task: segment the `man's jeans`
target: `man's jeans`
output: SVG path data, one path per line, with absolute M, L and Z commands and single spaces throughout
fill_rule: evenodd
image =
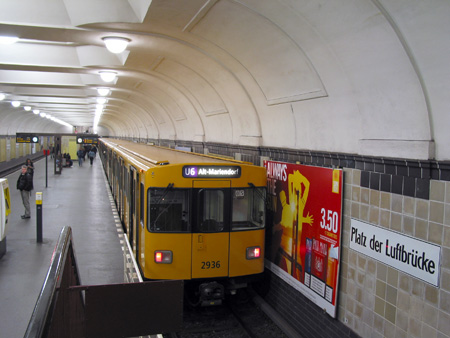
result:
M 25 212 L 24 216 L 29 217 L 30 215 L 30 201 L 29 203 L 30 195 L 30 191 L 20 190 L 23 203 L 25 208 Z

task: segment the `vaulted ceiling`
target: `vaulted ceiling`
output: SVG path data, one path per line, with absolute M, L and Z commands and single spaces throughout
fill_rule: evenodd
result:
M 449 69 L 450 4 L 446 1 L 389 0 L 139 0 L 1 0 L 0 5 L 0 36 L 14 36 L 20 39 L 12 45 L 0 44 L 0 93 L 7 95 L 0 103 L 0 135 L 12 135 L 18 131 L 59 132 L 92 130 L 97 109 L 99 134 L 152 139 L 187 140 L 258 146 L 262 145 L 393 157 L 450 159 L 448 128 L 450 124 L 448 95 L 443 88 L 449 88 Z M 114 55 L 106 49 L 103 39 L 112 36 L 130 39 L 125 51 Z M 117 78 L 108 84 L 99 77 L 101 71 L 117 72 Z M 104 105 L 98 109 L 99 88 L 109 88 Z M 34 114 L 35 109 L 72 126 L 68 127 Z M 11 105 L 12 100 L 21 101 L 21 106 L 16 108 Z

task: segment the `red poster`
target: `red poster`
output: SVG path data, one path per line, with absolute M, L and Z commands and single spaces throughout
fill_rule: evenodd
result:
M 331 316 L 335 318 L 340 255 L 341 220 L 342 206 L 342 170 L 270 161 L 265 161 L 268 180 L 268 192 L 271 199 L 271 208 L 273 212 L 273 227 L 268 229 L 269 246 L 267 252 L 271 270 L 287 280 L 319 306 L 327 311 Z

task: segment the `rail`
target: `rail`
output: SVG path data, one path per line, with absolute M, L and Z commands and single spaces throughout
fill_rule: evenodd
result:
M 86 286 L 81 285 L 73 247 L 71 227 L 64 227 L 61 232 L 51 260 L 50 266 L 41 291 L 39 295 L 24 338 L 110 338 L 133 337 L 161 333 L 175 332 L 180 330 L 182 322 L 183 288 L 183 281 L 175 280 Z
M 49 269 L 46 276 L 27 329 L 24 338 L 34 338 L 49 337 L 57 329 L 54 324 L 53 315 L 58 307 L 58 299 L 62 300 L 59 289 L 63 283 L 66 284 L 69 277 L 69 284 L 80 285 L 79 275 L 73 255 L 72 240 L 72 231 L 70 227 L 64 227 L 61 232 L 54 250 Z M 67 274 L 68 266 L 71 273 Z M 71 326 L 65 323 L 61 326 Z M 68 277 L 62 278 L 65 273 Z M 80 314 L 77 318 L 83 318 Z

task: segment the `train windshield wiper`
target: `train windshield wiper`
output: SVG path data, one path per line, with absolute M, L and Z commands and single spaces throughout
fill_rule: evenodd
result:
M 256 191 L 256 192 L 264 202 L 266 206 L 268 202 L 268 198 L 266 194 L 262 193 L 260 188 L 256 187 L 253 183 L 249 182 L 248 181 L 248 185 Z
M 172 190 L 174 183 L 169 183 L 168 185 L 162 193 L 157 202 L 154 203 L 154 207 L 156 208 L 156 206 L 160 205 L 170 190 Z M 155 227 L 158 220 L 162 215 L 163 214 L 168 210 L 171 205 L 170 202 L 168 205 L 163 208 L 162 209 L 155 218 L 153 222 L 153 226 Z
M 169 183 L 168 185 L 162 193 L 160 197 L 157 202 L 153 203 L 156 205 L 159 205 L 164 199 L 169 191 L 173 188 L 174 184 L 175 183 Z

